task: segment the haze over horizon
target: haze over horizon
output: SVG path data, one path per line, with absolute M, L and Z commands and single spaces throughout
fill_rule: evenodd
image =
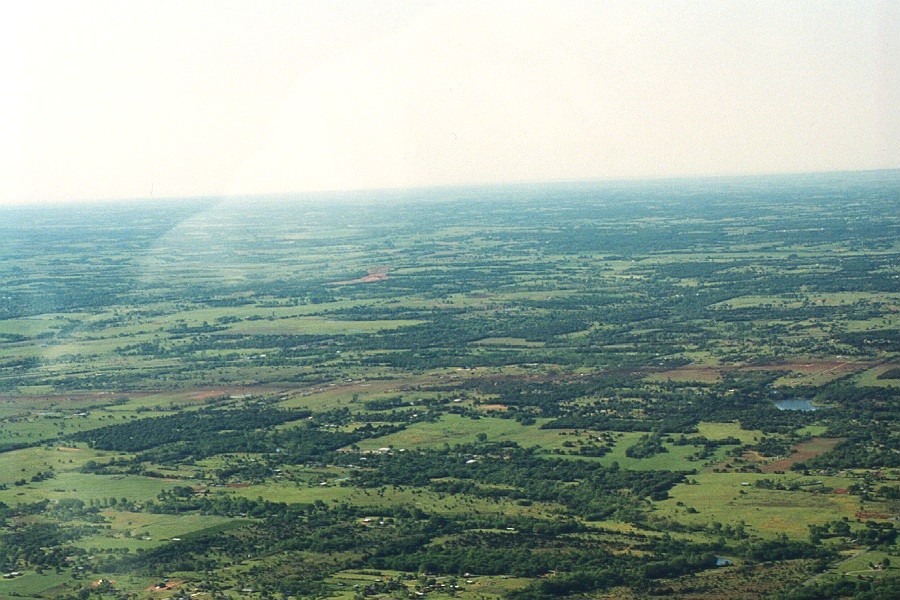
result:
M 190 2 L 35 2 L 7 8 L 2 26 L 4 95 L 0 96 L 0 205 L 99 199 L 292 193 L 346 189 L 391 188 L 571 180 L 633 179 L 770 173 L 896 169 L 900 162 L 900 2 L 798 2 L 761 5 L 749 2 L 544 3 L 329 2 Z

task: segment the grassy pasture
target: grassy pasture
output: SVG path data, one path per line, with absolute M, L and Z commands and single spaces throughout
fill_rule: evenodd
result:
M 225 332 L 233 334 L 257 335 L 261 334 L 304 335 L 316 334 L 321 335 L 339 335 L 369 333 L 417 325 L 424 321 L 412 320 L 340 321 L 317 317 L 298 317 L 270 320 L 264 320 L 244 321 L 229 327 Z
M 44 315 L 28 318 L 19 318 L 0 320 L 0 335 L 6 334 L 16 336 L 22 336 L 28 338 L 36 338 L 40 336 L 53 335 L 68 324 L 76 322 L 73 318 L 76 315 L 67 314 L 69 315 Z
M 492 440 L 514 441 L 525 447 L 536 446 L 547 448 L 560 447 L 564 439 L 556 430 L 541 430 L 535 427 L 522 425 L 514 420 L 491 417 L 483 417 L 477 420 L 455 414 L 446 414 L 434 423 L 417 423 L 400 432 L 381 437 L 361 441 L 358 445 L 363 450 L 373 450 L 383 447 L 408 448 L 436 448 L 443 447 L 445 443 L 456 444 L 476 443 L 479 433 L 484 433 Z
M 438 587 L 442 584 L 447 585 L 453 580 L 460 587 L 452 593 L 439 591 L 429 592 L 428 597 L 443 600 L 454 598 L 471 600 L 480 599 L 494 599 L 503 597 L 506 593 L 523 587 L 528 584 L 531 580 L 524 578 L 476 575 L 471 574 L 467 577 L 455 578 L 445 577 L 435 577 Z M 345 586 L 366 585 L 389 578 L 395 579 L 404 574 L 399 572 L 387 570 L 378 570 L 377 572 L 349 570 L 334 574 L 329 578 L 330 582 Z M 352 599 L 353 592 L 347 591 L 331 597 Z M 414 589 L 415 579 L 408 580 L 404 583 L 412 594 Z
M 900 368 L 900 363 L 893 362 L 881 365 L 875 367 L 859 374 L 855 378 L 859 385 L 881 387 L 900 387 L 900 378 L 878 378 L 884 373 L 891 370 Z
M 88 549 L 108 550 L 126 548 L 133 552 L 140 548 L 148 549 L 168 543 L 173 538 L 178 537 L 210 527 L 234 520 L 226 517 L 191 514 L 185 515 L 169 515 L 108 510 L 101 513 L 111 528 L 101 534 L 85 537 L 75 542 L 77 546 Z
M 43 597 L 45 593 L 51 590 L 61 589 L 64 585 L 72 583 L 73 579 L 69 572 L 56 573 L 52 570 L 48 570 L 41 574 L 31 571 L 26 571 L 23 576 L 10 580 L 0 579 L 0 598 L 7 600 L 32 600 Z
M 857 303 L 881 302 L 893 306 L 900 306 L 900 294 L 888 292 L 869 292 L 858 291 L 854 292 L 803 293 L 803 298 L 799 299 L 792 297 L 794 295 L 768 296 L 744 296 L 728 300 L 712 306 L 711 308 L 724 308 L 728 309 L 758 307 L 769 305 L 785 308 L 799 308 L 807 304 L 811 304 L 823 306 L 842 306 Z
M 747 430 L 742 428 L 739 423 L 719 423 L 701 422 L 698 426 L 698 435 L 703 436 L 711 440 L 718 440 L 730 437 L 738 438 L 742 443 L 748 444 L 758 440 L 763 435 L 761 431 L 755 430 Z
M 852 479 L 836 477 L 800 477 L 796 475 L 780 475 L 747 473 L 716 473 L 704 472 L 689 477 L 695 484 L 679 484 L 670 493 L 670 499 L 657 503 L 661 512 L 680 521 L 697 524 L 709 524 L 715 522 L 735 525 L 743 521 L 749 529 L 765 537 L 774 537 L 784 532 L 793 538 L 804 539 L 808 534 L 807 524 L 819 524 L 844 518 L 855 519 L 855 514 L 859 509 L 859 500 L 846 495 L 832 494 L 819 494 L 803 491 L 768 490 L 754 487 L 752 483 L 763 478 L 790 481 L 821 481 L 826 485 L 845 488 L 852 483 Z M 687 508 L 696 508 L 697 514 L 687 513 Z M 680 501 L 685 507 L 677 506 Z
M 391 486 L 375 489 L 361 489 L 343 485 L 338 481 L 333 480 L 327 485 L 306 485 L 289 482 L 269 482 L 259 485 L 252 485 L 227 489 L 226 493 L 251 499 L 261 498 L 274 502 L 299 503 L 313 503 L 319 500 L 329 505 L 347 504 L 353 506 L 368 508 L 377 516 L 379 507 L 414 506 L 425 511 L 443 514 L 468 514 L 472 513 L 505 514 L 550 518 L 559 513 L 563 507 L 548 503 L 536 503 L 530 506 L 522 506 L 508 499 L 488 499 L 462 495 L 449 495 L 418 488 Z
M 8 452 L 0 453 L 0 475 L 5 479 L 17 479 L 21 477 L 29 478 L 37 472 L 52 469 L 59 471 L 77 469 L 89 460 L 96 459 L 100 453 L 92 450 L 84 449 L 70 450 L 53 446 L 49 448 L 41 447 L 33 447 Z M 0 494 L 7 493 L 0 490 Z
M 872 550 L 859 553 L 854 553 L 850 558 L 843 561 L 838 564 L 836 570 L 840 573 L 853 576 L 858 575 L 863 575 L 869 577 L 875 577 L 896 576 L 900 575 L 900 551 L 894 552 L 886 552 L 878 550 Z M 870 563 L 877 565 L 886 558 L 890 561 L 890 565 L 887 569 L 881 570 L 871 569 L 869 566 Z
M 27 484 L 23 486 L 11 486 L 6 490 L 0 490 L 0 500 L 9 504 L 20 502 L 36 502 L 43 499 L 56 500 L 67 498 L 77 498 L 87 502 L 92 500 L 101 501 L 111 498 L 126 498 L 132 501 L 143 501 L 155 498 L 162 490 L 170 488 L 177 483 L 184 484 L 179 480 L 170 480 L 133 475 L 119 476 L 87 474 L 71 471 L 58 472 L 54 478 L 40 482 Z
M 697 452 L 698 448 L 690 445 L 676 446 L 667 443 L 663 444 L 667 451 L 647 458 L 631 458 L 626 455 L 626 449 L 647 434 L 639 432 L 620 432 L 615 434 L 615 444 L 610 452 L 597 460 L 600 464 L 607 465 L 617 462 L 622 468 L 634 470 L 657 470 L 688 471 L 703 468 L 704 464 L 714 460 L 725 453 L 725 448 L 718 448 L 715 455 L 703 461 L 696 461 L 688 460 L 689 456 Z
M 512 347 L 523 347 L 534 348 L 543 347 L 547 344 L 540 342 L 530 341 L 523 338 L 501 337 L 491 337 L 472 342 L 472 345 L 481 346 Z

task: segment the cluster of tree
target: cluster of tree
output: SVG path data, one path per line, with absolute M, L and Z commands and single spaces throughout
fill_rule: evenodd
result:
M 0 570 L 6 572 L 14 570 L 20 565 L 30 565 L 36 567 L 66 567 L 73 556 L 83 556 L 87 554 L 86 550 L 69 543 L 96 531 L 95 526 L 84 525 L 74 526 L 60 526 L 53 523 L 39 522 L 17 524 L 0 534 Z
M 523 449 L 513 445 L 484 444 L 469 446 L 459 446 L 445 451 L 431 450 L 369 457 L 366 469 L 354 468 L 351 484 L 367 488 L 389 485 L 435 486 L 434 480 L 452 479 L 482 484 L 509 486 L 516 491 L 509 494 L 510 498 L 557 502 L 565 505 L 575 514 L 590 519 L 601 519 L 615 515 L 627 519 L 635 519 L 638 512 L 637 502 L 644 498 L 659 500 L 667 497 L 667 491 L 684 479 L 684 474 L 664 471 L 631 471 L 619 468 L 617 464 L 605 468 L 589 462 L 543 458 L 534 449 Z M 471 489 L 477 494 L 484 494 L 476 487 Z
M 807 470 L 895 468 L 900 467 L 900 435 L 887 424 L 871 424 L 869 428 L 856 430 L 827 453 L 821 455 L 803 462 L 792 465 L 791 469 L 800 471 Z
M 900 596 L 900 578 L 892 577 L 893 578 L 865 579 L 856 579 L 842 578 L 830 581 L 818 581 L 812 584 L 801 586 L 791 591 L 779 595 L 777 600 L 830 600 L 834 599 L 861 600 L 894 600 Z
M 185 411 L 166 416 L 146 418 L 89 430 L 71 435 L 69 439 L 86 442 L 93 448 L 131 452 L 135 452 L 178 442 L 196 444 L 203 438 L 215 438 L 225 431 L 236 433 L 267 429 L 274 426 L 308 417 L 312 413 L 304 410 L 286 410 L 260 405 L 229 409 L 205 408 L 195 411 Z
M 669 452 L 664 446 L 662 440 L 662 434 L 658 432 L 648 435 L 643 436 L 636 442 L 627 448 L 625 452 L 626 456 L 633 458 L 649 458 L 657 454 Z
M 700 422 L 740 422 L 745 429 L 760 429 L 765 432 L 785 434 L 812 423 L 820 417 L 806 412 L 779 410 L 772 401 L 772 382 L 780 376 L 776 373 L 751 373 L 742 375 L 732 374 L 719 383 L 711 386 L 671 383 L 661 389 L 651 386 L 638 387 L 633 384 L 616 392 L 603 390 L 610 395 L 599 402 L 555 405 L 554 410 L 543 415 L 557 417 L 542 426 L 548 429 L 563 429 L 567 428 L 672 433 L 695 433 Z M 639 408 L 640 416 L 631 415 Z
M 602 540 L 583 535 L 590 531 L 571 519 L 547 520 L 491 514 L 449 518 L 402 507 L 379 509 L 382 515 L 379 525 L 362 523 L 360 518 L 373 510 L 345 505 L 330 509 L 323 504 L 298 505 L 242 500 L 244 513 L 254 521 L 236 521 L 184 536 L 180 540 L 133 556 L 113 557 L 98 567 L 115 572 L 138 572 L 156 576 L 175 571 L 193 571 L 218 568 L 224 561 L 260 556 L 290 556 L 302 551 L 307 558 L 319 553 L 332 557 L 327 564 L 318 563 L 319 569 L 291 569 L 290 585 L 276 586 L 264 569 L 249 574 L 267 588 L 290 594 L 301 593 L 328 573 L 348 568 L 393 569 L 410 572 L 454 574 L 508 574 L 542 578 L 534 586 L 549 580 L 546 590 L 556 590 L 550 595 L 566 595 L 576 590 L 570 584 L 589 573 L 596 575 L 580 591 L 604 589 L 617 582 L 639 587 L 653 580 L 695 572 L 716 566 L 712 546 L 674 542 L 666 537 L 630 534 L 640 553 L 611 552 Z M 170 491 L 154 507 L 181 505 L 181 509 L 196 510 L 234 501 L 223 498 L 198 498 L 189 488 Z M 577 548 L 572 546 L 570 536 L 578 536 Z M 617 572 L 622 578 L 607 578 Z

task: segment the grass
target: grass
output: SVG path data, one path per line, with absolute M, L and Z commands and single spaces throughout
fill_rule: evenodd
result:
M 297 503 L 313 503 L 318 500 L 330 505 L 345 504 L 352 506 L 371 508 L 372 514 L 379 514 L 379 508 L 401 506 L 413 506 L 429 512 L 452 514 L 486 513 L 524 515 L 542 518 L 551 518 L 562 510 L 561 506 L 547 503 L 522 506 L 508 499 L 493 500 L 462 495 L 448 495 L 427 490 L 400 486 L 388 486 L 377 489 L 362 489 L 334 484 L 324 486 L 316 485 L 300 485 L 290 482 L 273 482 L 264 484 L 228 489 L 227 493 L 251 499 L 261 498 L 274 502 Z
M 22 478 L 29 478 L 38 472 L 52 469 L 58 472 L 70 471 L 80 467 L 89 460 L 95 459 L 100 455 L 92 450 L 85 450 L 72 451 L 58 447 L 33 447 L 0 454 L 0 476 L 3 483 Z M 4 491 L 0 490 L 0 495 L 6 494 L 9 490 Z
M 739 423 L 734 422 L 730 423 L 719 423 L 701 422 L 698 426 L 698 435 L 703 436 L 711 440 L 718 440 L 730 437 L 738 438 L 742 443 L 749 444 L 757 441 L 764 434 L 758 430 L 747 430 L 742 428 Z
M 226 333 L 233 334 L 256 335 L 276 334 L 285 335 L 341 335 L 369 333 L 418 325 L 424 321 L 411 320 L 339 321 L 318 317 L 296 317 L 270 320 L 264 320 L 244 321 L 229 327 Z
M 33 571 L 27 571 L 21 576 L 11 580 L 0 579 L 0 598 L 4 598 L 9 600 L 32 599 L 39 597 L 44 593 L 55 588 L 59 588 L 64 585 L 72 583 L 73 579 L 69 572 L 56 573 L 51 568 L 40 574 Z
M 443 583 L 448 586 L 452 579 L 459 587 L 452 595 L 439 591 L 428 592 L 428 597 L 442 600 L 451 598 L 466 599 L 500 598 L 509 592 L 524 587 L 533 580 L 523 578 L 492 576 L 484 576 L 470 573 L 468 576 L 458 577 L 439 576 L 435 578 L 438 586 Z M 347 570 L 336 573 L 327 579 L 327 582 L 343 586 L 365 585 L 388 578 L 395 579 L 404 574 L 399 572 L 387 570 L 378 570 L 377 574 L 366 572 L 365 574 L 355 570 Z M 411 594 L 417 581 L 413 579 L 404 582 Z M 352 592 L 348 591 L 331 598 L 352 598 Z
M 801 428 L 796 431 L 796 434 L 802 436 L 821 436 L 828 430 L 827 426 L 821 425 L 810 425 L 805 427 Z
M 895 549 L 892 553 L 878 550 L 870 550 L 855 555 L 837 565 L 836 571 L 845 575 L 857 575 L 862 574 L 868 576 L 882 577 L 887 576 L 900 576 L 900 550 Z M 886 557 L 890 562 L 889 568 L 882 570 L 878 570 L 870 569 L 868 565 L 871 563 L 877 565 Z
M 808 534 L 807 524 L 819 524 L 844 518 L 854 519 L 859 506 L 858 499 L 846 495 L 818 494 L 806 491 L 771 490 L 754 487 L 754 481 L 765 478 L 788 481 L 821 481 L 833 487 L 846 487 L 854 481 L 847 478 L 799 477 L 792 475 L 779 475 L 747 473 L 702 473 L 688 477 L 697 484 L 679 484 L 670 493 L 670 498 L 657 504 L 662 513 L 681 522 L 708 525 L 715 522 L 735 525 L 742 522 L 752 531 L 764 537 L 774 537 L 782 533 L 803 540 Z M 687 512 L 692 507 L 697 513 Z
M 861 373 L 855 377 L 856 384 L 864 386 L 887 387 L 900 387 L 900 379 L 879 379 L 880 375 L 890 370 L 900 368 L 900 364 L 895 362 L 877 366 Z
M 503 337 L 489 337 L 471 343 L 471 345 L 505 347 L 527 347 L 532 348 L 543 347 L 547 344 L 541 342 L 530 341 L 523 338 Z
M 101 513 L 111 528 L 104 533 L 79 539 L 74 545 L 87 549 L 95 548 L 101 550 L 121 549 L 125 548 L 133 552 L 140 548 L 149 549 L 166 543 L 175 537 L 181 537 L 187 534 L 234 520 L 230 518 L 195 514 L 181 515 L 172 515 L 105 510 Z
M 729 309 L 765 306 L 770 304 L 777 308 L 798 308 L 803 307 L 805 303 L 822 306 L 840 306 L 858 303 L 885 302 L 895 306 L 900 305 L 900 294 L 887 292 L 869 292 L 856 291 L 852 292 L 803 293 L 803 299 L 797 299 L 786 296 L 743 296 L 731 299 L 712 306 L 712 308 L 725 308 Z
M 493 417 L 483 417 L 476 420 L 468 417 L 452 414 L 444 414 L 435 422 L 416 423 L 397 433 L 377 438 L 363 440 L 357 444 L 363 450 L 373 450 L 383 447 L 408 448 L 439 448 L 447 444 L 470 444 L 476 442 L 479 434 L 486 434 L 491 441 L 513 441 L 524 447 L 539 446 L 546 449 L 559 448 L 566 439 L 556 430 L 542 430 L 538 428 L 540 422 L 533 426 L 525 426 L 511 419 L 504 419 Z
M 647 458 L 631 458 L 626 455 L 627 449 L 647 434 L 640 432 L 621 432 L 615 434 L 615 444 L 610 452 L 597 460 L 600 464 L 609 465 L 616 461 L 623 469 L 638 470 L 657 470 L 688 471 L 702 468 L 704 462 L 687 460 L 689 456 L 694 454 L 698 451 L 697 447 L 689 445 L 681 446 L 675 446 L 671 444 L 663 444 L 667 451 Z M 705 461 L 714 460 L 724 453 L 725 449 L 719 448 L 713 457 Z
M 13 505 L 19 502 L 35 502 L 45 499 L 52 501 L 67 498 L 77 498 L 86 502 L 106 500 L 110 498 L 126 498 L 132 501 L 143 501 L 155 498 L 161 491 L 172 487 L 177 481 L 146 477 L 136 475 L 116 476 L 87 474 L 70 471 L 58 473 L 54 478 L 37 483 L 29 483 L 23 486 L 11 486 L 6 490 L 0 490 L 0 501 Z

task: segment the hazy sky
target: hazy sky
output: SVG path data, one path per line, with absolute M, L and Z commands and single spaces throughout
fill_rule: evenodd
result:
M 29 2 L 6 3 L 0 16 L 0 115 L 0 203 L 254 193 L 497 182 L 886 168 L 900 167 L 900 2 L 561 2 L 490 2 L 191 1 Z

